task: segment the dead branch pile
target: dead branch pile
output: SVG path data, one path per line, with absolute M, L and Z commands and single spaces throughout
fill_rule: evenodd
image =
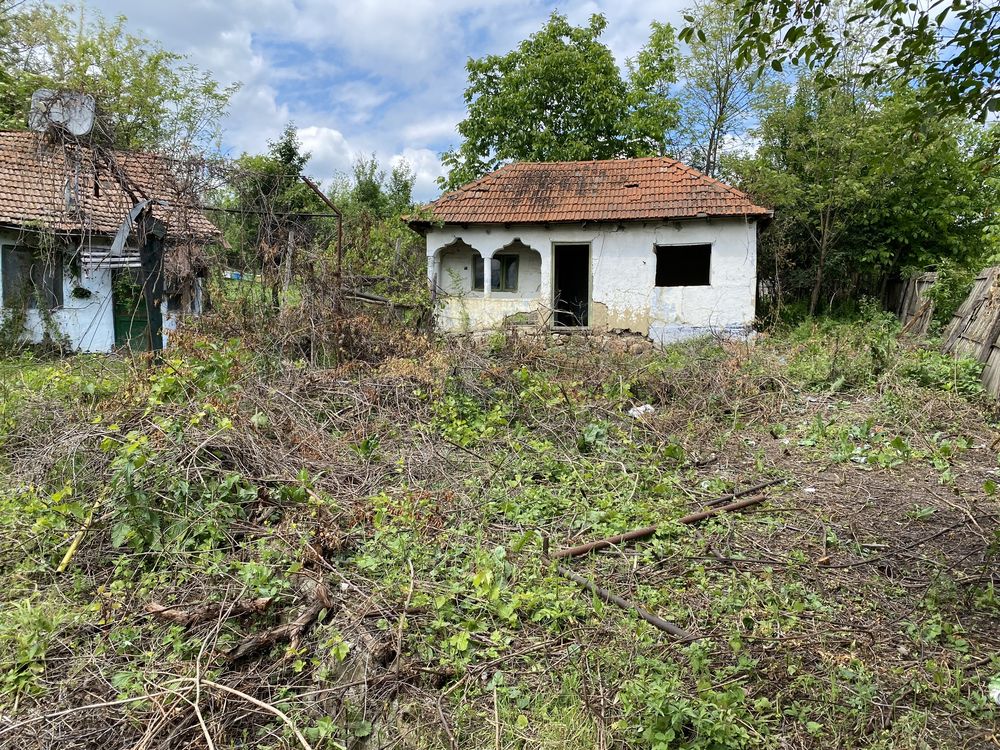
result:
M 341 321 L 342 352 L 336 368 L 310 368 L 187 332 L 176 355 L 154 369 L 109 376 L 108 394 L 38 395 L 4 405 L 10 426 L 2 444 L 6 483 L 52 507 L 51 493 L 38 491 L 69 475 L 93 518 L 65 576 L 52 573 L 81 521 L 69 506 L 58 534 L 39 527 L 35 510 L 7 523 L 0 549 L 0 570 L 19 581 L 6 593 L 11 602 L 33 588 L 100 611 L 57 627 L 34 686 L 0 709 L 0 747 L 186 748 L 191 747 L 479 747 L 520 732 L 531 743 L 556 736 L 570 745 L 635 747 L 635 721 L 657 726 L 649 713 L 629 702 L 630 686 L 653 665 L 677 665 L 675 690 L 691 699 L 738 684 L 745 705 L 808 705 L 817 685 L 790 676 L 788 665 L 821 681 L 848 662 L 871 678 L 877 694 L 861 708 L 825 713 L 869 740 L 897 732 L 907 705 L 926 711 L 925 740 L 982 736 L 983 722 L 955 715 L 930 689 L 932 661 L 961 671 L 963 700 L 980 693 L 998 643 L 998 611 L 972 605 L 998 578 L 990 543 L 999 528 L 995 504 L 974 501 L 991 475 L 993 432 L 976 406 L 945 394 L 928 394 L 895 417 L 884 410 L 904 387 L 889 380 L 856 396 L 802 392 L 767 350 L 702 342 L 672 354 L 634 353 L 629 337 L 582 343 L 512 335 L 502 346 L 430 341 L 403 330 L 383 337 L 379 324 L 359 315 Z M 800 442 L 825 440 L 816 425 L 868 424 L 868 444 L 887 430 L 927 456 L 960 432 L 969 445 L 952 459 L 952 485 L 942 486 L 934 463 L 922 459 L 887 467 L 827 459 Z M 609 546 L 575 563 L 579 576 L 676 625 L 693 643 L 677 644 L 622 611 L 601 611 L 541 558 L 541 539 L 566 547 L 645 525 L 658 529 L 632 546 Z M 686 527 L 676 522 L 720 495 L 776 478 L 769 503 Z M 716 707 L 741 732 L 758 720 L 799 748 L 824 746 L 802 723 L 760 708 L 732 715 Z M 928 591 L 937 595 L 934 616 L 961 623 L 966 660 L 942 639 L 915 642 L 909 633 L 929 616 Z M 149 510 L 156 526 L 144 542 L 127 525 Z M 549 725 L 515 723 L 534 703 L 549 713 Z M 568 690 L 580 698 L 570 714 L 558 697 Z M 636 404 L 650 404 L 653 412 L 628 416 Z M 945 600 L 938 589 L 946 580 L 954 595 Z

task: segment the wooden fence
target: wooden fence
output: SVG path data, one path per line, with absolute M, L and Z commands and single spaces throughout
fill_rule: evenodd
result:
M 904 332 L 919 336 L 926 334 L 933 315 L 933 301 L 926 294 L 936 281 L 936 272 L 927 272 L 920 275 L 909 278 L 903 284 L 896 307 L 896 313 L 902 324 Z
M 946 330 L 943 351 L 954 356 L 966 356 L 976 359 L 985 366 L 981 380 L 986 391 L 996 397 L 1000 397 L 1000 303 L 1000 265 L 983 269 L 976 279 L 969 295 L 956 312 Z

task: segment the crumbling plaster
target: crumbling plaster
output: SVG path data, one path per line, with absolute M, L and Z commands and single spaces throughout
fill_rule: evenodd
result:
M 37 309 L 25 310 L 24 339 L 33 343 L 42 343 L 47 338 L 60 338 L 73 351 L 92 353 L 107 353 L 115 349 L 115 334 L 112 271 L 105 267 L 94 268 L 83 265 L 78 271 L 73 269 L 69 260 L 73 252 L 66 250 L 63 261 L 63 304 L 44 315 Z M 165 346 L 184 314 L 169 311 L 165 299 L 161 308 L 164 318 L 163 332 Z M 24 235 L 16 232 L 0 230 L 0 245 L 24 245 Z M 196 280 L 192 305 L 194 311 L 202 310 L 202 290 L 200 282 Z M 110 248 L 108 243 L 94 243 L 91 248 L 98 250 Z M 2 289 L 3 269 L 0 265 L 0 293 Z M 0 302 L 0 317 L 7 314 Z M 80 296 L 73 293 L 77 289 L 84 290 Z
M 65 339 L 73 350 L 87 352 L 107 352 L 114 348 L 114 322 L 113 317 L 111 272 L 107 269 L 82 269 L 78 276 L 70 267 L 68 255 L 64 255 L 62 280 L 63 292 L 63 304 L 44 316 L 36 309 L 28 309 L 25 313 L 25 339 L 38 344 L 48 336 L 57 336 Z M 0 246 L 24 244 L 23 234 L 0 231 Z M 73 295 L 77 287 L 90 293 L 87 297 Z M 0 267 L 0 285 L 3 277 Z
M 537 314 L 539 323 L 549 321 L 552 296 L 552 247 L 556 244 L 589 244 L 591 249 L 591 328 L 633 330 L 661 343 L 713 331 L 746 332 L 754 320 L 756 288 L 756 228 L 754 220 L 731 218 L 679 221 L 495 226 L 452 225 L 430 229 L 427 235 L 428 274 L 438 293 L 437 322 L 448 331 L 481 330 L 498 326 L 514 314 Z M 455 289 L 449 280 L 454 266 L 446 248 L 460 240 L 481 253 L 486 260 L 517 239 L 540 253 L 537 293 L 532 285 L 521 284 L 515 294 L 487 290 L 474 292 L 469 288 Z M 709 286 L 655 287 L 656 245 L 706 244 L 713 245 Z

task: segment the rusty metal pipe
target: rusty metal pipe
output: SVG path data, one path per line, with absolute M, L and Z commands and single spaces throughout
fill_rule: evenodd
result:
M 342 292 L 342 272 L 343 250 L 343 213 L 321 190 L 311 179 L 304 175 L 299 175 L 303 181 L 336 215 L 338 223 L 337 236 L 337 266 L 335 274 L 337 282 L 336 287 L 336 294 L 334 300 L 334 307 L 335 311 L 339 311 Z

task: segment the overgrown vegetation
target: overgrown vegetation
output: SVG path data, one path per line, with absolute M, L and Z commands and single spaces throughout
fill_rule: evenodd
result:
M 976 392 L 972 370 L 900 342 L 890 318 L 865 316 L 860 322 L 830 322 L 774 333 L 752 346 L 703 340 L 637 355 L 629 338 L 550 339 L 509 332 L 479 346 L 467 340 L 433 341 L 370 318 L 350 318 L 358 333 L 336 369 L 318 369 L 188 331 L 162 365 L 95 358 L 60 361 L 7 360 L 0 381 L 2 660 L 0 747 L 55 746 L 88 733 L 105 748 L 130 747 L 154 736 L 167 747 L 297 747 L 435 747 L 808 748 L 969 747 L 988 740 L 997 718 L 988 683 L 1000 674 L 996 653 L 998 520 L 995 409 Z M 649 540 L 573 560 L 572 568 L 696 634 L 686 645 L 588 594 L 557 574 L 542 551 L 654 523 L 661 531 Z M 761 507 L 688 527 L 670 522 L 727 491 L 771 478 L 785 480 Z M 652 404 L 652 413 L 628 416 L 636 404 Z

